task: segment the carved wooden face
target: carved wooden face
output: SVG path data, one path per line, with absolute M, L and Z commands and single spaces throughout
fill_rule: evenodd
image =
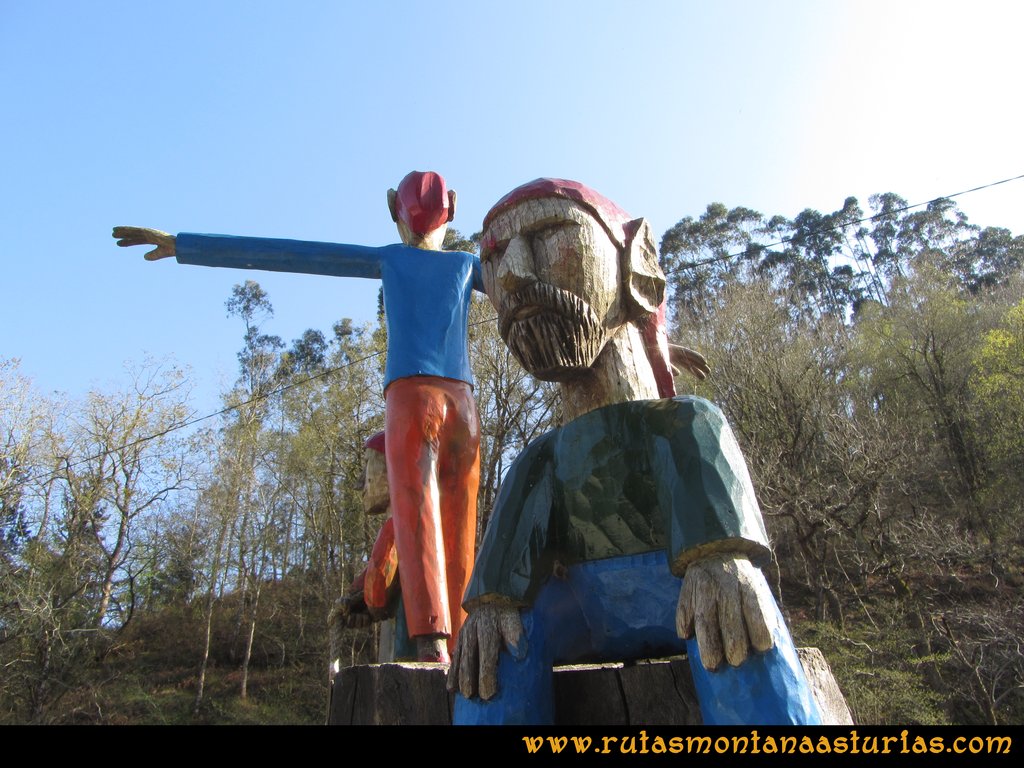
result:
M 525 369 L 544 380 L 566 380 L 591 367 L 612 334 L 623 322 L 619 248 L 595 217 L 577 203 L 559 198 L 525 200 L 495 217 L 483 234 L 481 256 L 483 280 L 487 294 L 498 313 L 500 334 Z

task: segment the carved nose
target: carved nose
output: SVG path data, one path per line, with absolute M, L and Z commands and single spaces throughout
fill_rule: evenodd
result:
M 536 282 L 537 278 L 534 270 L 533 257 L 529 245 L 522 236 L 517 236 L 509 242 L 504 255 L 500 263 L 497 278 L 503 290 L 508 293 L 513 293 L 532 283 Z

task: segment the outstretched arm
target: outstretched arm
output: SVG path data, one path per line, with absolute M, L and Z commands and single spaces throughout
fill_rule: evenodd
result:
M 180 233 L 176 236 L 157 230 L 135 227 L 116 227 L 113 233 L 122 247 L 152 243 L 158 247 L 144 256 L 148 261 L 174 256 L 179 263 L 205 266 L 251 269 L 350 277 L 381 278 L 381 259 L 388 248 L 297 240 Z
M 113 228 L 113 237 L 118 238 L 117 245 L 123 247 L 139 245 L 153 245 L 157 246 L 154 250 L 147 252 L 144 257 L 147 260 L 153 261 L 176 255 L 176 238 L 168 233 L 155 229 L 127 226 L 118 226 Z

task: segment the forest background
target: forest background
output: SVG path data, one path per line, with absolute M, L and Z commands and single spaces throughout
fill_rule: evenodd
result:
M 698 391 L 723 404 L 744 445 L 779 555 L 771 578 L 801 642 L 823 646 L 862 722 L 1021 722 L 1019 489 L 1021 388 L 1019 237 L 1024 225 L 1021 142 L 1024 102 L 1013 97 L 1024 5 L 995 1 L 723 2 L 534 0 L 503 6 L 459 0 L 381 4 L 319 0 L 182 0 L 172 5 L 113 0 L 0 3 L 0 266 L 5 299 L 0 304 L 0 720 L 18 722 L 319 722 L 326 702 L 326 608 L 357 572 L 377 523 L 361 519 L 355 493 L 363 438 L 380 425 L 378 290 L 374 282 L 150 264 L 112 244 L 114 224 L 380 245 L 395 240 L 383 193 L 411 169 L 438 169 L 460 193 L 456 224 L 468 236 L 501 194 L 539 175 L 579 179 L 663 232 L 662 257 L 671 282 L 676 339 L 707 354 L 714 374 Z M 510 458 L 558 412 L 554 393 L 525 379 L 503 351 L 484 304 L 474 310 L 473 345 L 487 434 L 482 520 Z M 373 639 L 357 632 L 347 638 L 348 660 L 365 659 Z

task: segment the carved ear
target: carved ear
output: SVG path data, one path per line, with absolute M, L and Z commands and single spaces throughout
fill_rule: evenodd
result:
M 387 192 L 388 207 L 393 221 L 398 222 L 397 199 L 397 191 L 394 189 L 389 189 Z
M 666 278 L 658 262 L 657 252 L 652 232 L 646 219 L 640 218 L 630 222 L 624 226 L 627 239 L 624 257 L 624 270 L 625 291 L 630 316 L 634 319 L 655 313 L 665 297 Z
M 449 189 L 448 193 L 449 209 L 448 218 L 448 222 L 452 222 L 455 216 L 456 206 L 456 202 L 457 196 L 455 191 Z

